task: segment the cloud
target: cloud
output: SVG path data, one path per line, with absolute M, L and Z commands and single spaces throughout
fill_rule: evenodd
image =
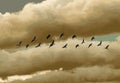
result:
M 0 36 L 1 34 L 0 43 L 0 77 L 2 78 L 11 76 L 16 75 L 30 75 L 34 77 L 24 81 L 17 80 L 12 83 L 19 83 L 24 82 L 22 83 L 36 82 L 34 83 L 44 82 L 48 83 L 49 82 L 56 83 L 60 82 L 77 83 L 81 81 L 119 81 L 120 73 L 120 50 L 119 52 L 120 47 L 119 42 L 120 44 L 120 37 L 117 38 L 117 41 L 111 42 L 107 41 L 103 42 L 102 46 L 98 47 L 97 44 L 100 42 L 96 41 L 92 41 L 93 45 L 91 48 L 88 48 L 88 45 L 92 42 L 87 40 L 85 44 L 81 44 L 81 37 L 89 37 L 93 35 L 100 35 L 116 33 L 120 33 L 120 19 L 119 21 L 120 13 L 120 0 L 111 0 L 107 1 L 103 0 L 97 1 L 99 0 L 47 0 L 40 3 L 36 3 L 38 4 L 32 3 L 27 4 L 20 12 L 0 14 Z M 30 44 L 30 48 L 26 49 L 24 47 L 16 48 L 17 42 L 23 40 L 23 47 L 28 43 Z M 31 74 L 38 72 L 44 71 L 45 70 L 51 70 L 51 72 L 44 75 L 38 75 L 34 76 Z M 55 38 L 55 46 L 48 48 L 48 42 Z M 39 43 L 37 42 L 42 42 L 42 46 L 38 48 L 34 48 L 33 44 Z M 69 38 L 74 34 L 79 35 L 78 39 L 73 40 Z M 62 33 L 65 33 L 65 37 L 60 40 L 56 37 Z M 30 43 L 30 40 L 34 37 L 32 36 L 37 36 L 35 43 Z M 47 34 L 52 34 L 52 38 L 50 40 L 46 40 Z M 63 67 L 64 71 L 52 71 Z M 61 48 L 68 42 L 68 47 L 65 49 Z M 105 46 L 109 44 L 110 48 L 106 51 Z M 80 48 L 75 48 L 75 44 L 80 44 Z
M 32 47 L 28 49 L 22 49 L 18 51 L 14 52 L 8 52 L 4 50 L 0 50 L 0 77 L 5 77 L 15 75 L 22 75 L 34 73 L 38 71 L 48 70 L 52 70 L 61 68 L 61 67 L 65 70 L 69 70 L 73 68 L 79 67 L 83 67 L 100 66 L 108 66 L 112 68 L 119 69 L 120 67 L 119 61 L 120 57 L 119 54 L 120 56 L 119 48 L 120 50 L 119 41 L 119 40 L 115 42 L 104 42 L 102 46 L 101 47 L 97 47 L 97 44 L 100 42 L 96 41 L 92 42 L 94 44 L 93 45 L 91 48 L 88 48 L 88 46 L 91 42 L 87 41 L 86 42 L 86 43 L 82 45 L 80 40 L 77 39 L 73 40 L 69 39 L 66 41 L 60 41 L 55 43 L 55 46 L 54 46 L 50 48 L 47 46 L 49 45 L 43 44 L 41 47 L 37 48 Z M 64 49 L 61 47 L 66 44 L 67 42 L 68 44 L 68 48 Z M 110 46 L 109 50 L 104 49 L 106 45 L 107 45 L 110 44 Z M 75 45 L 79 43 L 80 45 L 80 47 L 76 49 L 75 46 Z
M 1 34 L 0 43 L 0 47 L 2 48 L 6 48 L 15 47 L 16 43 L 19 41 L 24 40 L 24 45 L 28 43 L 30 43 L 30 41 L 34 35 L 36 35 L 38 40 L 37 42 L 41 42 L 45 43 L 46 42 L 51 42 L 45 40 L 46 35 L 50 33 L 52 36 L 56 36 L 63 32 L 65 33 L 65 37 L 62 39 L 65 39 L 69 37 L 73 34 L 78 34 L 76 35 L 81 36 L 88 37 L 92 35 L 97 35 L 110 34 L 120 32 L 120 22 L 119 18 L 120 14 L 120 1 L 118 0 L 111 0 L 107 1 L 103 0 L 97 1 L 99 0 L 47 0 L 37 4 L 31 3 L 26 5 L 21 11 L 13 13 L 0 14 L 0 36 Z M 8 41 L 9 39 L 9 43 Z
M 120 78 L 120 69 L 113 69 L 105 66 L 101 67 L 97 66 L 92 66 L 94 67 L 79 67 L 72 70 L 66 71 L 52 71 L 42 75 L 41 74 L 31 75 L 32 77 L 28 79 L 24 80 L 15 80 L 9 83 L 35 83 L 33 82 L 38 83 L 79 83 L 82 82 L 80 83 L 92 82 L 90 83 L 95 82 L 95 83 L 99 82 L 97 83 L 102 82 L 109 82 L 114 83 L 115 81 L 115 83 L 120 81 L 119 76 Z

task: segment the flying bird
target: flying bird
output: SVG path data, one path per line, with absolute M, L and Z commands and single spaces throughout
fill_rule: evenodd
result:
M 36 40 L 36 36 L 35 35 L 31 41 L 32 42 L 34 42 Z
M 102 45 L 102 41 L 100 41 L 100 43 L 96 46 L 101 46 Z
M 74 47 L 78 48 L 79 46 L 79 44 L 78 44 Z
M 21 40 L 17 45 L 17 46 L 21 46 L 22 42 Z
M 62 48 L 67 48 L 67 45 L 69 44 L 65 44 Z
M 107 49 L 109 48 L 109 45 L 108 45 L 104 48 Z
M 81 43 L 81 44 L 85 43 L 85 42 L 84 38 Z
M 40 43 L 36 46 L 34 47 L 37 47 L 35 48 L 40 47 L 41 43 Z
M 51 34 L 47 35 L 46 39 L 48 39 L 52 36 L 50 35 Z
M 65 33 L 60 34 L 60 38 L 61 38 L 65 35 L 64 34 Z
M 93 45 L 91 44 L 93 43 L 89 44 L 88 48 L 89 48 Z
M 55 40 L 53 40 L 49 47 L 51 47 L 55 44 L 54 41 Z
M 72 38 L 73 39 L 77 37 L 76 35 L 73 35 Z
M 94 35 L 91 39 L 91 41 L 95 39 Z
M 27 49 L 29 46 L 29 44 L 27 44 L 26 47 Z

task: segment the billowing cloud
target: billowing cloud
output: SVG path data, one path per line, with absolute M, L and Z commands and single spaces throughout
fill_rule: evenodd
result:
M 119 61 L 120 57 L 120 53 L 119 48 L 120 50 L 120 44 L 119 46 L 120 41 L 119 40 L 115 42 L 104 42 L 102 46 L 98 47 L 97 44 L 100 42 L 96 41 L 92 41 L 93 45 L 91 48 L 88 48 L 88 45 L 92 42 L 86 41 L 86 43 L 82 45 L 80 40 L 75 39 L 75 40 L 68 39 L 67 41 L 62 41 L 56 42 L 54 46 L 50 48 L 47 46 L 49 45 L 43 44 L 41 47 L 37 48 L 32 47 L 26 50 L 27 49 L 22 49 L 19 51 L 13 52 L 11 53 L 4 50 L 0 50 L 0 77 L 4 77 L 14 75 L 19 75 L 30 74 L 39 71 L 47 70 L 58 69 L 62 67 L 65 70 L 67 70 L 78 67 L 83 67 L 100 66 L 108 66 L 112 68 L 119 69 L 120 67 Z M 108 51 L 107 49 L 106 51 L 105 46 L 109 44 L 110 44 L 110 47 Z M 68 43 L 68 47 L 65 49 L 61 48 L 67 43 Z M 76 49 L 75 46 L 76 44 L 80 44 L 80 47 Z
M 97 35 L 108 34 L 113 33 L 120 32 L 120 10 L 120 1 L 118 0 L 93 0 L 47 0 L 37 4 L 31 3 L 26 5 L 21 11 L 14 13 L 12 13 L 0 14 L 0 36 L 1 34 L 0 43 L 0 48 L 10 47 L 11 46 L 15 46 L 18 41 L 24 40 L 24 44 L 29 43 L 31 38 L 35 35 L 37 36 L 38 40 L 37 42 L 48 42 L 50 41 L 46 41 L 45 38 L 47 34 L 52 34 L 52 36 L 56 36 L 63 32 L 65 33 L 65 35 L 64 39 L 69 37 L 73 34 L 77 34 L 79 36 L 86 36 Z
M 94 67 L 82 67 L 67 71 L 52 71 L 48 73 L 41 75 L 42 74 L 31 75 L 31 78 L 29 78 L 25 80 L 15 80 L 9 83 L 35 83 L 33 82 L 38 83 L 81 83 L 92 82 L 90 83 L 95 82 L 95 83 L 104 82 L 108 82 L 115 83 L 120 81 L 120 69 L 113 69 L 105 66 L 101 67 L 97 66 L 92 66 Z
M 82 38 L 89 37 L 93 35 L 100 35 L 116 33 L 120 32 L 120 5 L 120 0 L 92 0 L 47 0 L 37 4 L 33 3 L 26 4 L 26 5 L 20 12 L 0 14 L 0 36 L 1 34 L 0 43 L 0 77 L 2 78 L 11 76 L 16 75 L 29 75 L 33 77 L 23 81 L 21 80 L 17 80 L 11 83 L 41 83 L 39 82 L 47 83 L 51 83 L 49 82 L 56 83 L 62 82 L 69 83 L 74 83 L 95 81 L 110 81 L 114 82 L 119 81 L 120 75 L 120 50 L 119 52 L 120 46 L 120 37 L 117 38 L 117 41 L 111 42 L 107 41 L 103 42 L 102 46 L 97 47 L 98 41 L 92 41 L 86 40 L 85 44 L 81 44 Z M 44 71 L 46 70 L 51 70 L 51 72 L 47 73 L 43 75 L 32 75 L 38 72 Z M 16 45 L 18 41 L 23 41 L 22 47 L 16 49 Z M 55 44 L 53 47 L 49 48 L 49 44 L 54 38 Z M 37 44 L 38 42 L 42 42 L 42 46 L 35 48 L 33 44 Z M 37 36 L 35 43 L 30 43 L 33 36 Z M 50 33 L 53 37 L 46 41 L 46 36 Z M 69 38 L 74 34 L 78 35 L 77 39 L 73 39 Z M 66 34 L 59 40 L 58 36 L 62 33 Z M 27 50 L 24 46 L 29 43 L 30 46 Z M 88 49 L 88 46 L 91 42 L 94 45 Z M 63 71 L 53 71 L 60 68 L 63 68 Z M 62 48 L 66 43 L 68 44 L 68 48 Z M 106 45 L 110 45 L 109 50 L 105 49 Z M 76 44 L 80 44 L 80 47 L 76 48 L 75 47 Z

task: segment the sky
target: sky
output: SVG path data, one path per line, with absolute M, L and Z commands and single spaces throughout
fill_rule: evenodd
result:
M 97 82 L 109 82 L 113 83 L 116 82 L 120 82 L 120 53 L 119 48 L 120 50 L 120 16 L 120 0 L 79 0 L 21 0 L 0 0 L 0 59 L 0 83 L 59 83 L 64 83 Z M 54 39 L 55 43 L 52 47 L 49 47 Z M 46 39 L 46 37 L 49 33 L 51 35 L 49 39 Z M 65 33 L 62 38 L 59 37 L 61 33 Z M 72 39 L 73 33 L 78 37 Z M 31 42 L 31 41 L 35 35 L 36 37 L 35 41 Z M 92 42 L 91 37 L 96 37 Z M 17 46 L 20 41 L 22 41 L 21 45 Z M 84 38 L 85 42 L 84 44 L 81 44 Z M 98 46 L 101 40 L 102 42 L 101 46 Z M 40 43 L 41 43 L 40 47 L 35 47 Z M 66 45 L 67 43 L 67 48 L 62 48 Z M 29 45 L 28 49 L 25 45 Z M 108 46 L 108 49 L 104 49 Z M 78 45 L 78 48 L 75 46 Z M 88 46 L 93 45 L 90 47 Z
M 22 9 L 25 5 L 26 4 L 31 2 L 38 3 L 44 0 L 0 0 L 0 11 L 1 13 L 12 12 L 16 12 Z

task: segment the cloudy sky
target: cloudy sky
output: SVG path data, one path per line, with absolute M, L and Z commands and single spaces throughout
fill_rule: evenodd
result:
M 120 56 L 120 18 L 120 0 L 62 0 L 0 0 L 0 37 L 1 35 L 0 42 L 0 83 L 59 83 L 64 83 L 97 82 L 120 82 L 120 60 L 119 62 Z M 49 46 L 53 39 L 55 41 L 55 45 L 49 49 Z M 31 43 L 31 39 L 35 36 L 37 37 L 35 41 Z M 20 47 L 16 46 L 19 42 L 19 41 L 23 41 Z M 91 42 L 90 38 L 95 35 L 95 40 Z M 35 47 L 38 43 L 42 43 L 40 47 L 36 48 Z M 74 34 L 78 36 L 74 39 L 70 38 Z M 51 37 L 48 39 L 46 39 L 46 36 L 51 33 Z M 61 33 L 64 33 L 64 37 L 60 38 L 59 37 Z M 103 42 L 101 46 L 97 46 L 101 40 Z M 84 37 L 86 43 L 81 44 Z M 66 44 L 68 44 L 67 48 L 61 48 Z M 109 50 L 104 48 L 109 44 Z M 24 47 L 29 43 L 29 48 Z M 79 48 L 74 47 L 79 43 Z M 89 49 L 88 47 L 92 42 L 92 45 Z

